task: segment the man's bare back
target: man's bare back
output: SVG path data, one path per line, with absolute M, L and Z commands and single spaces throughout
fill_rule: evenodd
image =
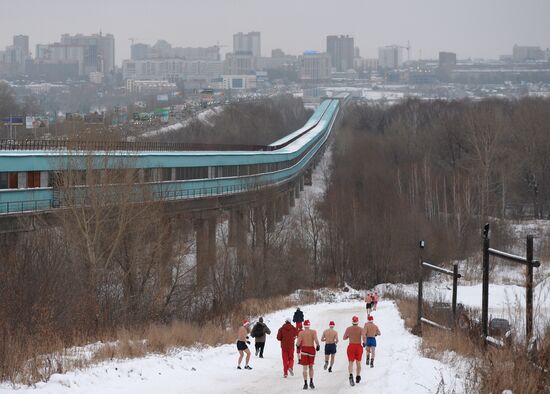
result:
M 338 342 L 338 334 L 336 330 L 332 329 L 328 329 L 323 332 L 322 339 L 326 344 L 334 344 Z
M 301 346 L 307 346 L 312 347 L 316 345 L 318 346 L 319 345 L 319 341 L 318 339 L 316 330 L 308 329 L 305 330 L 300 332 L 298 336 L 298 345 Z

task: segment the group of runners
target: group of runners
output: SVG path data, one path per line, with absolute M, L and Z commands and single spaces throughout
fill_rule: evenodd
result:
M 286 318 L 284 323 L 277 332 L 277 338 L 280 342 L 281 346 L 283 366 L 283 377 L 294 376 L 294 351 L 297 355 L 297 363 L 302 365 L 304 382 L 303 389 L 314 389 L 314 365 L 316 353 L 320 351 L 320 342 L 325 342 L 324 351 L 325 356 L 324 369 L 331 373 L 333 368 L 339 340 L 339 336 L 336 330 L 334 321 L 329 321 L 328 328 L 323 331 L 320 341 L 317 335 L 317 331 L 311 328 L 311 322 L 304 319 L 304 313 L 298 308 L 294 314 L 293 319 Z M 359 326 L 360 320 L 358 316 L 352 317 L 350 326 L 346 328 L 342 340 L 348 340 L 347 354 L 348 360 L 349 384 L 353 386 L 361 381 L 361 367 L 364 348 L 366 348 L 366 365 L 374 369 L 374 364 L 376 344 L 376 337 L 382 334 L 374 321 L 373 311 L 377 310 L 378 294 L 368 292 L 365 299 L 367 312 L 367 321 L 363 327 Z M 241 369 L 242 358 L 246 355 L 245 369 L 252 369 L 249 364 L 251 355 L 247 345 L 249 337 L 249 333 L 258 338 L 255 332 L 257 325 L 250 331 L 250 323 L 245 320 L 238 333 L 237 348 L 239 352 L 238 369 Z M 265 326 L 264 333 L 271 333 L 260 317 L 260 323 Z M 256 355 L 258 355 L 258 342 L 256 342 Z M 263 357 L 263 345 L 259 356 Z M 262 339 L 265 345 L 265 334 Z

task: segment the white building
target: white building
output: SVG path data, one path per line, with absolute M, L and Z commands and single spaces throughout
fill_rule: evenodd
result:
M 222 75 L 222 88 L 226 90 L 247 90 L 256 89 L 257 83 L 257 79 L 256 75 Z
M 104 74 L 100 72 L 91 72 L 89 75 L 89 79 L 91 83 L 98 84 L 102 84 L 103 82 Z
M 306 51 L 300 58 L 300 78 L 303 80 L 318 81 L 329 80 L 331 77 L 331 56 L 327 53 L 322 53 L 315 51 Z
M 127 94 L 138 94 L 142 93 L 145 94 L 147 93 L 149 94 L 156 93 L 154 94 L 175 92 L 177 88 L 176 84 L 167 81 L 151 80 L 138 80 L 128 79 L 126 82 L 126 90 Z
M 399 68 L 403 65 L 403 61 L 402 48 L 393 44 L 392 46 L 379 47 L 378 66 L 383 69 L 395 69 Z
M 123 63 L 123 79 L 148 80 L 163 80 L 167 81 L 190 80 L 209 80 L 220 77 L 223 73 L 223 62 L 219 61 L 191 60 L 179 59 L 154 59 L 132 60 L 125 60 Z

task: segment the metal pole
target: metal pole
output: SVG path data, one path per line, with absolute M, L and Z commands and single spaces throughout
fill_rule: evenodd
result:
M 489 227 L 489 222 L 484 227 L 483 254 L 483 273 L 482 296 L 482 325 L 484 341 L 488 334 L 488 320 L 489 288 L 489 250 L 490 246 Z
M 528 344 L 532 336 L 533 330 L 533 235 L 527 235 L 527 249 L 526 256 L 527 260 L 526 283 L 526 340 Z
M 421 336 L 422 333 L 422 322 L 421 322 L 423 311 L 423 276 L 422 251 L 424 247 L 424 241 L 420 241 L 419 246 L 419 270 L 418 293 L 417 316 L 417 325 L 418 331 Z
M 452 306 L 453 320 L 456 324 L 456 318 L 457 300 L 457 296 L 458 276 L 458 263 L 453 264 L 453 281 Z

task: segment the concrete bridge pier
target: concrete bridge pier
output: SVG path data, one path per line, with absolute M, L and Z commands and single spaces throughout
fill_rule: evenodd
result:
M 294 186 L 294 194 L 296 199 L 299 199 L 300 197 L 300 182 L 298 181 L 297 180 Z
M 282 221 L 283 217 L 283 205 L 282 196 L 276 196 L 275 198 L 274 196 L 275 215 L 276 223 L 280 223 Z
M 276 218 L 276 204 L 274 200 L 269 200 L 266 204 L 266 229 L 269 234 L 275 230 Z
M 234 210 L 233 218 L 234 222 L 233 226 L 235 233 L 235 237 L 234 235 L 237 250 L 236 256 L 238 264 L 245 265 L 248 260 L 248 236 L 249 224 L 248 209 L 244 207 L 240 207 Z
M 280 196 L 279 200 L 280 200 L 281 211 L 283 216 L 285 216 L 289 214 L 290 212 L 290 194 L 288 193 L 284 193 Z
M 305 173 L 304 176 L 304 184 L 308 186 L 312 186 L 312 168 L 308 168 Z
M 216 263 L 216 238 L 217 216 L 206 218 L 196 218 L 193 222 L 196 240 L 196 282 L 198 288 L 203 287 L 209 284 L 210 275 Z
M 303 191 L 304 189 L 304 175 L 301 175 L 299 179 L 299 187 L 300 191 Z
M 289 192 L 289 206 L 291 207 L 295 207 L 296 203 L 295 202 L 295 188 L 291 188 Z
M 208 230 L 208 256 L 207 256 L 209 263 L 209 268 L 211 272 L 215 267 L 217 262 L 217 226 L 218 216 L 213 216 L 208 218 L 207 222 Z
M 266 227 L 264 211 L 264 207 L 260 206 L 253 207 L 254 236 L 254 247 L 259 248 L 263 248 L 265 245 L 265 235 Z
M 236 212 L 233 208 L 229 210 L 228 231 L 228 246 L 233 247 L 235 247 L 237 243 L 237 223 Z

